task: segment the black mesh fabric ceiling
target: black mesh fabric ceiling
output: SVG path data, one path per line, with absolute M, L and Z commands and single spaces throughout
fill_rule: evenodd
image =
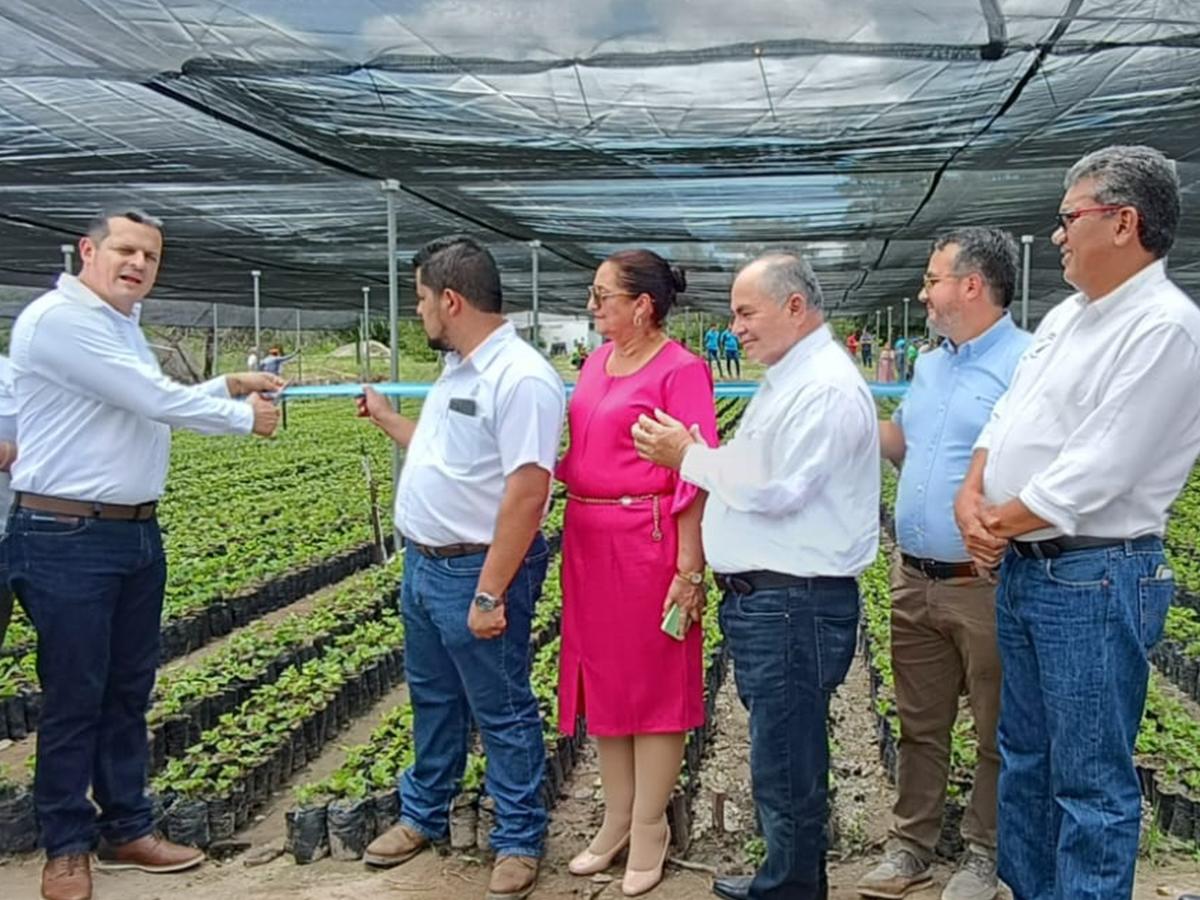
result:
M 453 230 L 485 240 L 502 264 L 510 307 L 530 305 L 530 239 L 541 240 L 539 287 L 544 308 L 581 312 L 592 267 L 617 247 L 649 246 L 689 269 L 688 304 L 712 310 L 724 307 L 733 270 L 754 252 L 784 243 L 808 249 L 836 314 L 870 311 L 915 297 L 932 235 L 953 225 L 991 224 L 1034 235 L 1031 293 L 1034 317 L 1066 294 L 1049 234 L 1066 167 L 1084 153 L 1110 143 L 1150 143 L 1176 160 L 1185 191 L 1185 217 L 1170 263 L 1176 281 L 1200 297 L 1200 115 L 1200 4 L 1186 0 L 875 0 L 851 4 L 832 0 L 660 0 L 349 0 L 321 4 L 291 0 L 3 0 L 0 20 L 0 284 L 44 286 L 61 266 L 59 250 L 100 206 L 129 203 L 164 217 L 169 241 L 157 299 L 249 304 L 251 269 L 261 269 L 264 305 L 326 311 L 360 307 L 363 284 L 381 309 L 386 303 L 386 215 L 380 179 L 400 181 L 398 222 L 404 309 L 413 304 L 406 260 L 425 239 Z

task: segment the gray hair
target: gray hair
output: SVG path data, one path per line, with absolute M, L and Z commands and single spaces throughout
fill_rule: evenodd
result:
M 162 220 L 149 214 L 140 208 L 122 207 L 103 210 L 90 221 L 85 234 L 97 244 L 101 243 L 110 233 L 109 220 L 116 218 L 123 218 L 138 224 L 150 226 L 162 233 L 164 229 Z
M 997 228 L 970 226 L 950 230 L 940 233 L 933 242 L 932 251 L 937 252 L 951 245 L 957 246 L 957 252 L 954 265 L 955 274 L 964 275 L 971 271 L 978 271 L 991 291 L 995 302 L 1002 308 L 1008 308 L 1014 299 L 1019 265 L 1019 252 L 1017 243 L 1009 232 Z
M 804 295 L 808 305 L 816 309 L 823 308 L 823 294 L 815 272 L 805 257 L 799 251 L 779 250 L 762 254 L 750 263 L 765 262 L 758 279 L 758 286 L 761 291 L 771 297 L 782 307 L 791 295 L 797 293 Z
M 1099 204 L 1130 206 L 1137 208 L 1139 215 L 1138 237 L 1143 247 L 1158 258 L 1165 256 L 1173 244 L 1181 213 L 1180 187 L 1175 164 L 1155 148 L 1143 145 L 1113 145 L 1087 154 L 1071 167 L 1064 180 L 1064 187 L 1068 190 L 1084 179 L 1096 179 L 1095 198 Z

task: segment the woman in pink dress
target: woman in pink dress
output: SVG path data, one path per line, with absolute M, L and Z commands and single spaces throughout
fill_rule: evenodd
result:
M 559 690 L 560 728 L 573 734 L 577 714 L 585 714 L 588 730 L 597 740 L 605 804 L 604 823 L 587 848 L 568 865 L 573 874 L 586 875 L 604 870 L 627 845 L 630 851 L 622 887 L 627 897 L 646 892 L 659 883 L 670 837 L 664 811 L 681 766 L 686 732 L 704 722 L 701 627 L 704 561 L 699 528 L 706 494 L 680 480 L 677 473 L 638 458 L 630 432 L 639 415 L 661 409 L 699 431 L 711 446 L 717 443 L 713 383 L 708 364 L 665 334 L 664 321 L 677 293 L 685 288 L 684 274 L 648 250 L 615 253 L 596 270 L 587 302 L 598 332 L 609 340 L 586 359 L 569 406 L 570 446 L 556 473 L 569 492 L 563 531 L 563 616 Z M 668 635 L 659 626 L 674 603 L 687 630 L 681 641 Z

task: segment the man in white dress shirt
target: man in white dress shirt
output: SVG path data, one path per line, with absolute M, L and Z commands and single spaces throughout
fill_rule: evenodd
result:
M 448 812 L 463 777 L 472 717 L 477 722 L 487 758 L 486 787 L 496 806 L 496 824 L 489 838 L 496 855 L 487 900 L 517 900 L 535 889 L 547 817 L 541 796 L 545 751 L 538 708 L 531 689 L 529 644 L 532 618 L 549 562 L 546 542 L 539 530 L 545 514 L 565 409 L 565 392 L 561 379 L 536 350 L 520 338 L 503 315 L 500 276 L 490 252 L 468 237 L 452 236 L 430 242 L 413 258 L 419 313 L 431 347 L 447 352 L 445 367 L 429 393 L 416 422 L 394 412 L 384 397 L 365 387 L 359 410 L 408 451 L 396 494 L 394 522 L 406 545 L 400 602 L 405 628 L 405 664 L 413 714 L 414 764 L 400 777 L 401 821 L 367 847 L 366 863 L 383 867 L 402 864 L 448 832 Z
M 1164 562 L 1162 538 L 1169 506 L 1184 484 L 1200 449 L 1200 309 L 1168 279 L 1165 260 L 1180 220 L 1180 188 L 1172 163 L 1150 147 L 1112 146 L 1085 156 L 1068 172 L 1052 241 L 1060 248 L 1065 280 L 1078 290 L 1045 316 L 979 440 L 955 510 L 969 552 L 985 567 L 998 561 L 991 538 L 1010 539 L 1003 557 L 996 600 L 998 636 L 1003 672 L 999 743 L 999 873 L 1020 900 L 1111 900 L 1132 895 L 1142 799 L 1132 757 L 1145 699 L 1149 649 L 1159 640 L 1176 585 Z
M 683 478 L 710 493 L 702 524 L 704 552 L 725 594 L 719 618 L 731 652 L 739 696 L 750 712 L 752 790 L 767 845 L 767 857 L 754 877 L 716 879 L 714 893 L 731 900 L 813 900 L 826 897 L 825 834 L 829 762 L 826 723 L 830 696 L 847 674 L 856 645 L 859 602 L 856 578 L 877 556 L 879 529 L 880 457 L 876 407 L 857 366 L 833 338 L 823 319 L 821 290 L 809 263 L 798 253 L 774 252 L 755 260 L 739 273 L 731 289 L 732 328 L 749 358 L 769 366 L 732 442 L 712 449 L 662 412 L 657 422 L 643 416 L 634 427 L 635 446 L 645 459 L 680 470 Z
M 167 475 L 171 427 L 187 428 L 205 434 L 273 434 L 278 421 L 278 410 L 252 392 L 277 388 L 280 380 L 268 375 L 229 375 L 190 388 L 164 377 L 139 327 L 140 303 L 154 285 L 162 253 L 162 223 L 135 209 L 98 216 L 80 242 L 81 275 L 60 275 L 56 288 L 33 301 L 17 318 L 10 341 L 20 452 L 12 472 L 16 508 L 5 544 L 11 585 L 38 633 L 38 672 L 44 704 L 38 731 L 35 800 L 47 858 L 41 886 L 45 900 L 86 900 L 91 894 L 89 855 L 99 835 L 98 866 L 158 872 L 180 871 L 202 862 L 201 851 L 171 844 L 154 835 L 151 807 L 145 793 L 148 754 L 145 715 L 159 657 L 159 635 L 166 567 L 155 509 Z M 230 398 L 250 393 L 249 404 Z

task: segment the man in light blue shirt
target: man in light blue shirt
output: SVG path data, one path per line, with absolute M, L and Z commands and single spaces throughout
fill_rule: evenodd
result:
M 931 880 L 930 864 L 941 829 L 953 728 L 962 691 L 968 694 L 978 737 L 978 758 L 971 800 L 962 824 L 969 852 L 942 894 L 943 900 L 991 900 L 996 894 L 996 796 L 999 761 L 996 744 L 1000 683 L 993 586 L 976 572 L 954 519 L 954 499 L 969 466 L 975 441 L 1007 386 L 1031 335 L 1017 328 L 1007 310 L 1013 298 L 1018 262 L 1017 244 L 1008 233 L 991 228 L 962 228 L 936 239 L 919 294 L 933 329 L 947 339 L 941 346 L 917 357 L 911 388 L 890 422 L 880 423 L 882 455 L 902 467 L 896 507 L 896 537 L 899 553 L 892 570 L 892 647 L 897 706 L 901 724 L 897 797 L 885 860 L 857 884 L 861 895 L 897 898 Z

